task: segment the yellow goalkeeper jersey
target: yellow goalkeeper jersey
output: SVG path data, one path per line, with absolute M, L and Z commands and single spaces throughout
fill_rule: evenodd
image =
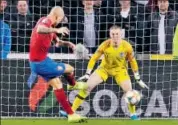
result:
M 92 55 L 92 56 L 89 62 L 87 69 L 92 70 L 96 62 L 102 55 L 104 56 L 100 65 L 100 66 L 105 68 L 109 70 L 115 68 L 127 69 L 128 61 L 130 62 L 132 70 L 135 72 L 139 71 L 138 70 L 138 66 L 136 61 L 134 57 L 134 53 L 131 44 L 124 40 L 122 40 L 122 41 L 118 48 L 115 48 L 113 47 L 111 39 L 109 39 L 105 41 L 98 47 L 97 51 Z

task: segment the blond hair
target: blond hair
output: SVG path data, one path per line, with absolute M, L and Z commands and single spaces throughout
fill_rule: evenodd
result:
M 121 27 L 117 25 L 114 25 L 110 27 L 110 31 L 116 29 L 120 29 L 121 31 Z

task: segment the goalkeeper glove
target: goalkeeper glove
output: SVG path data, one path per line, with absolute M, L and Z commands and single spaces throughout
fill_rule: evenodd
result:
M 149 88 L 140 78 L 140 76 L 138 72 L 137 72 L 133 74 L 135 75 L 134 76 L 136 81 L 142 88 L 146 88 L 149 89 Z
M 91 70 L 87 70 L 86 74 L 78 79 L 80 81 L 86 82 L 89 78 L 91 73 Z

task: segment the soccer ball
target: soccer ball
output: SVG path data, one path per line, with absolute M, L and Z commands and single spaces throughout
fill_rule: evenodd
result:
M 128 91 L 126 94 L 125 99 L 126 103 L 128 103 L 134 105 L 138 104 L 140 101 L 142 96 L 141 96 L 140 92 L 136 90 L 131 90 L 133 91 Z

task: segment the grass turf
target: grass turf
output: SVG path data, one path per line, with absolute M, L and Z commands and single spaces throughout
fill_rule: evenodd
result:
M 1 125 L 68 125 L 72 124 L 77 125 L 108 125 L 178 125 L 178 119 L 172 120 L 143 120 L 137 121 L 125 120 L 117 119 L 119 120 L 113 119 L 89 119 L 87 123 L 68 123 L 67 120 L 63 119 L 16 119 L 1 119 Z

